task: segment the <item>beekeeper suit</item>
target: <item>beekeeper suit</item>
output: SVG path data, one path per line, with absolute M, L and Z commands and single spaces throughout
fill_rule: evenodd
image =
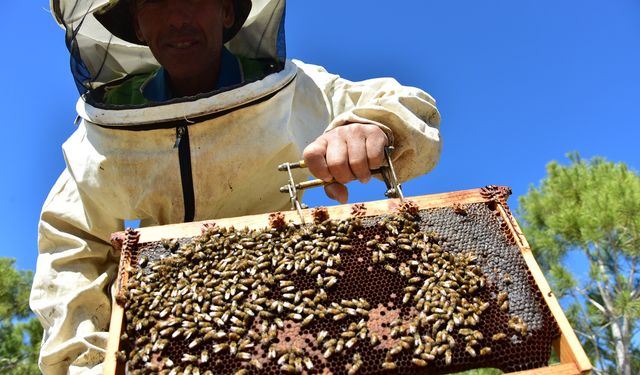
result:
M 122 230 L 124 221 L 139 219 L 144 226 L 229 217 L 289 209 L 289 197 L 278 190 L 286 181 L 276 170 L 279 163 L 300 159 L 306 147 L 322 137 L 354 123 L 373 125 L 382 130 L 395 148 L 393 159 L 399 179 L 404 181 L 432 170 L 440 154 L 439 117 L 432 98 L 420 89 L 402 86 L 392 79 L 375 79 L 352 83 L 319 67 L 286 59 L 283 28 L 284 0 L 236 0 L 236 22 L 225 37 L 225 49 L 240 62 L 240 68 L 259 65 L 257 69 L 246 69 L 239 83 L 216 87 L 213 91 L 185 97 L 148 98 L 145 88 L 159 75 L 159 65 L 145 45 L 128 42 L 126 35 L 117 31 L 118 1 L 52 0 L 51 7 L 56 20 L 66 28 L 72 71 L 81 95 L 77 103 L 78 128 L 63 145 L 66 167 L 44 203 L 39 226 L 39 254 L 30 303 L 45 328 L 39 365 L 45 374 L 102 373 L 111 307 L 109 288 L 114 279 L 119 256 L 109 244 L 110 234 Z M 122 93 L 132 87 L 138 98 L 122 99 Z M 295 170 L 296 181 L 309 178 L 307 170 Z M 109 99 L 109 92 L 120 93 Z

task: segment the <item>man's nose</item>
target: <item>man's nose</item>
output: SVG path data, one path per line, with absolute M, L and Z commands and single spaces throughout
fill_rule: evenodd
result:
M 193 6 L 191 1 L 179 0 L 168 0 L 168 24 L 176 28 L 179 28 L 186 24 L 188 24 L 191 22 L 193 13 Z

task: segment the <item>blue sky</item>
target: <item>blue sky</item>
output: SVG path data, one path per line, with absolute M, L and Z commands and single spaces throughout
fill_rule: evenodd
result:
M 554 159 L 565 161 L 565 153 L 578 150 L 585 159 L 598 155 L 639 169 L 640 109 L 640 1 L 546 0 L 442 1 L 408 0 L 395 2 L 354 0 L 344 1 L 327 0 L 314 2 L 291 0 L 287 9 L 288 56 L 319 65 L 352 81 L 388 75 L 405 84 L 422 88 L 435 97 L 442 116 L 441 128 L 444 144 L 441 160 L 433 172 L 403 185 L 408 196 L 480 187 L 491 184 L 512 186 L 511 207 L 517 207 L 517 198 L 545 175 L 545 164 Z M 74 130 L 76 91 L 72 81 L 63 32 L 51 18 L 46 0 L 8 1 L 0 25 L 3 54 L 0 65 L 3 76 L 0 104 L 4 120 L 1 174 L 6 182 L 0 185 L 2 214 L 0 220 L 1 256 L 16 257 L 19 269 L 35 269 L 38 218 L 41 205 L 64 165 L 60 145 Z M 351 185 L 350 203 L 384 198 L 382 184 Z M 306 195 L 305 202 L 312 206 L 333 204 L 317 189 Z

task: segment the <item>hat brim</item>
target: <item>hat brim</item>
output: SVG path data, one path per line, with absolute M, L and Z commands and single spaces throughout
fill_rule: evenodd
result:
M 132 16 L 129 5 L 129 1 L 121 0 L 105 11 L 95 13 L 96 19 L 108 30 L 115 36 L 128 42 L 140 45 L 147 45 L 143 41 L 139 40 L 135 32 L 133 25 Z M 251 0 L 234 0 L 234 6 L 235 22 L 231 27 L 224 30 L 223 37 L 223 42 L 226 43 L 234 37 L 242 27 L 250 12 L 252 5 Z

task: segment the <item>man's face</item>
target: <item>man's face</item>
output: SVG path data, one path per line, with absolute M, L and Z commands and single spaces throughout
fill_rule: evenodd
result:
M 167 71 L 172 79 L 188 79 L 212 74 L 212 69 L 217 68 L 223 43 L 223 29 L 233 26 L 234 18 L 234 8 L 232 0 L 134 0 L 132 7 L 134 25 L 138 38 L 147 44 L 158 61 Z

